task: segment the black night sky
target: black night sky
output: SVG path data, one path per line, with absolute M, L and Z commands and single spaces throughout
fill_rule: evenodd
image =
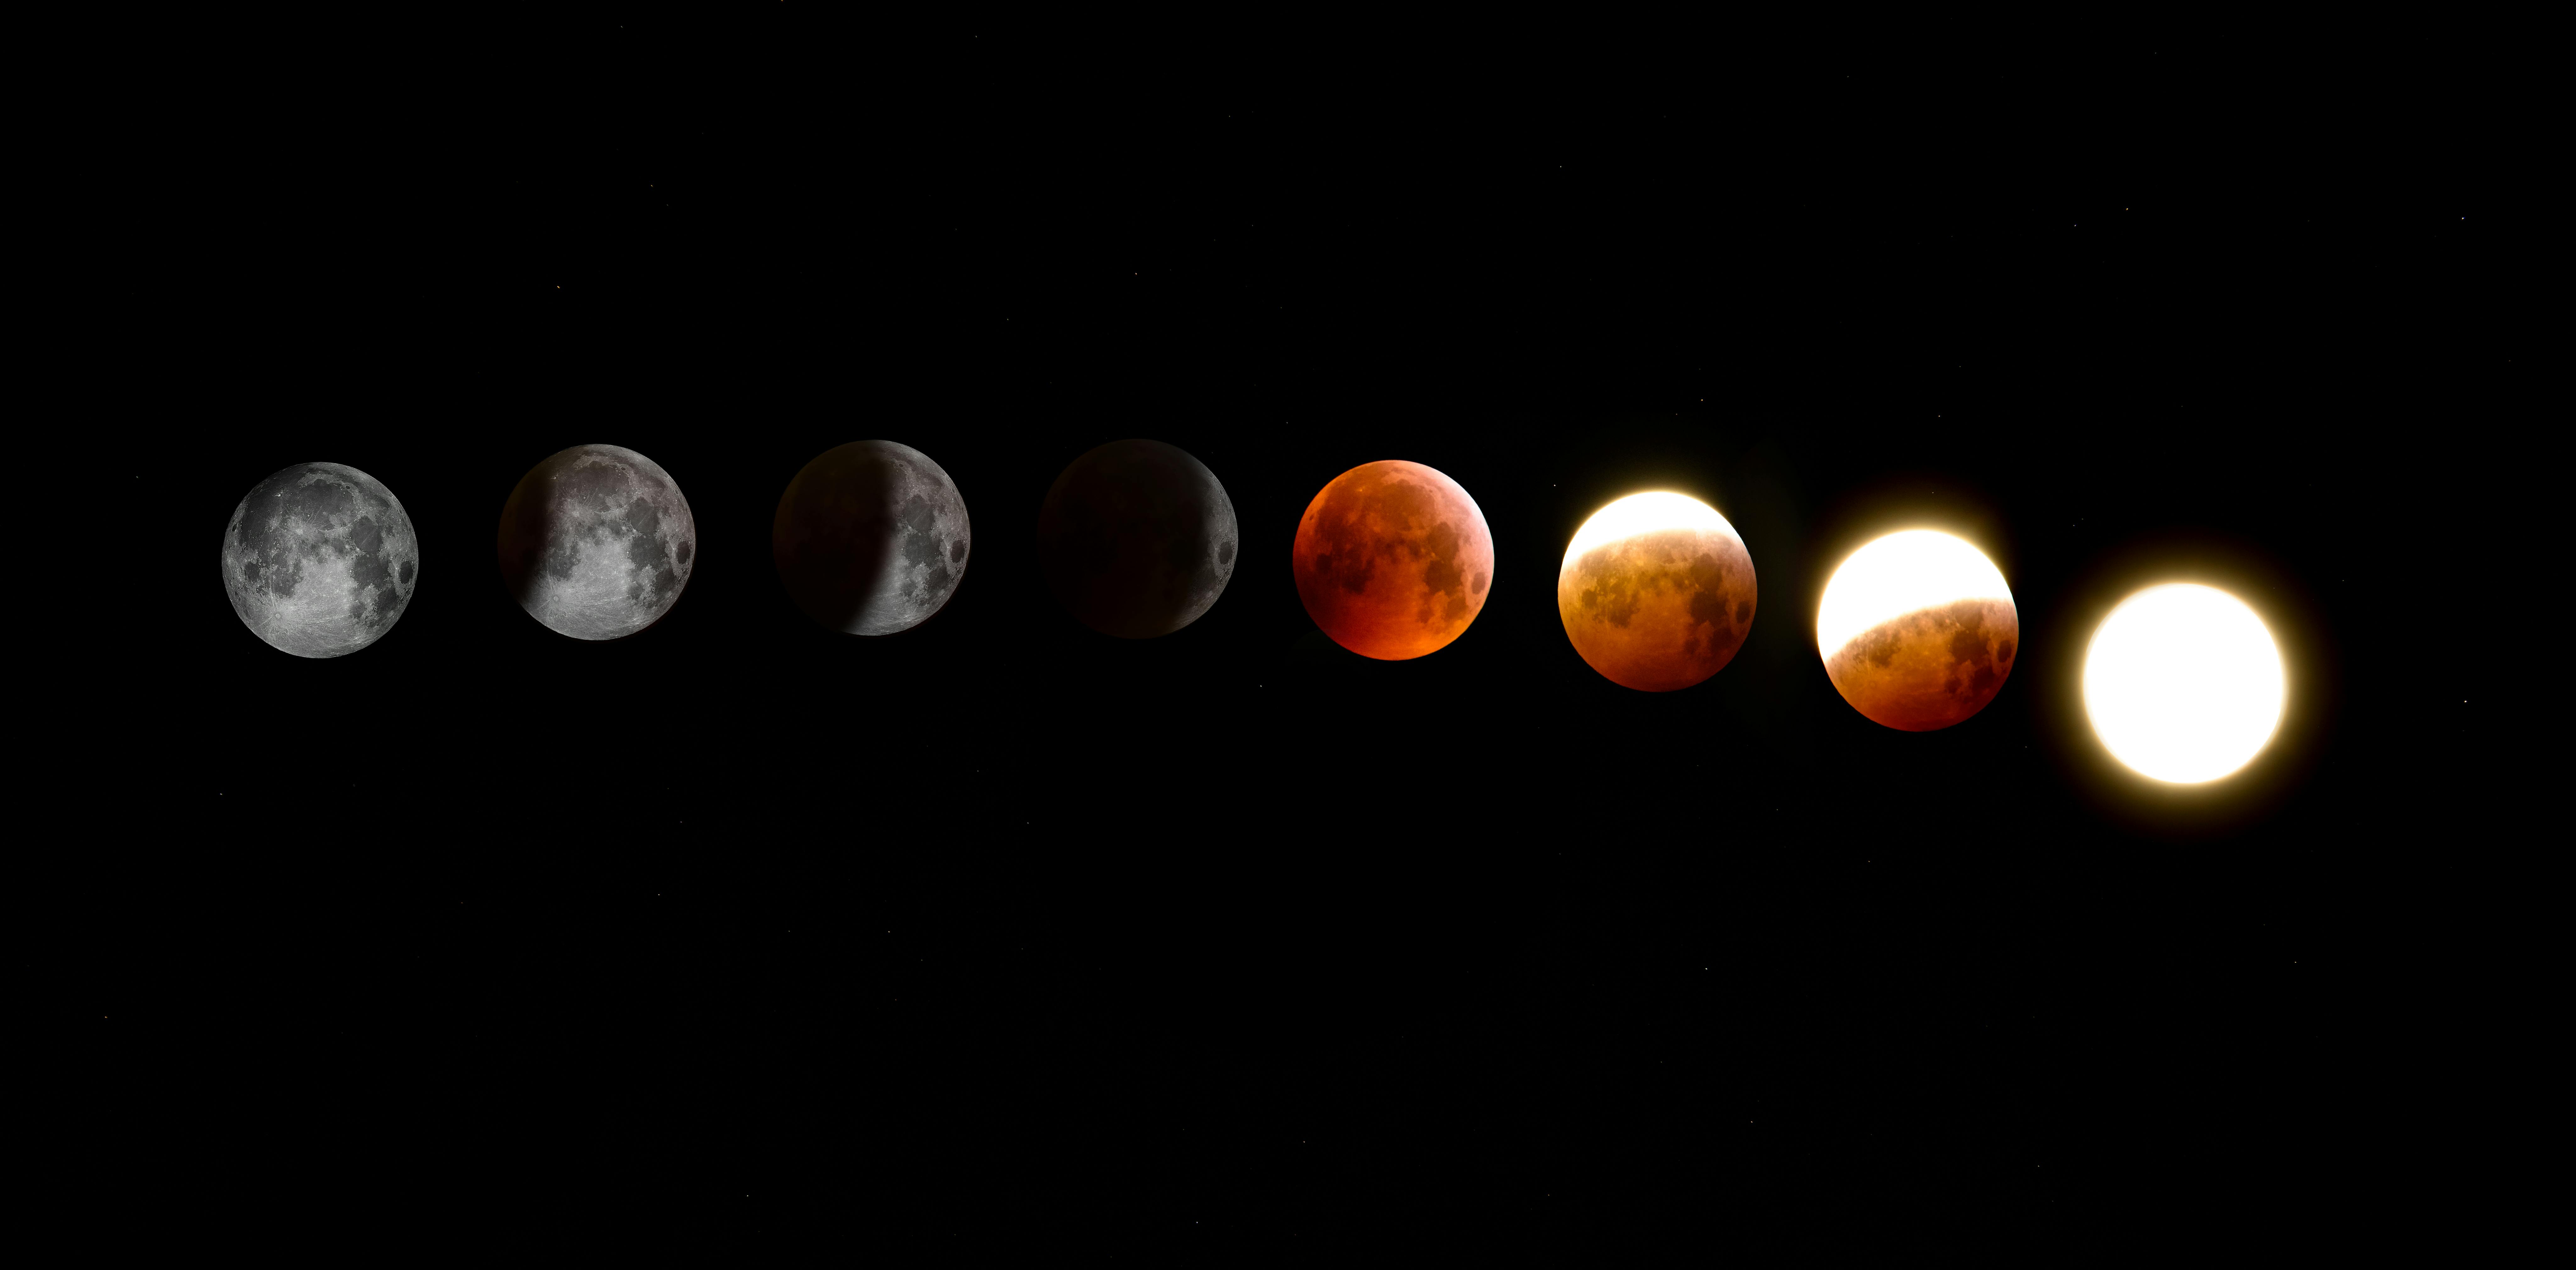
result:
M 2484 708 L 2457 651 L 2427 650 L 2420 612 L 2476 603 L 2446 559 L 2476 520 L 2459 482 L 2532 352 L 2496 307 L 2529 237 L 2503 178 L 2368 78 L 2274 90 L 2230 58 L 2138 35 L 2039 70 L 1933 74 L 1903 59 L 1715 40 L 1705 52 L 1423 47 L 1323 57 L 1219 40 L 1192 56 L 1115 54 L 1116 34 L 871 28 L 772 5 L 691 20 L 601 11 L 512 33 L 504 58 L 238 82 L 167 124 L 169 289 L 133 326 L 164 358 L 139 394 L 175 434 L 134 477 L 175 557 L 154 632 L 111 695 L 146 715 L 134 842 L 82 866 L 64 910 L 87 934 L 57 966 L 121 1063 L 179 1054 L 119 1134 L 169 1179 L 254 1151 L 365 1210 L 419 1199 L 571 1237 L 714 1222 L 759 1231 L 824 1213 L 861 1252 L 1055 1239 L 1063 1249 L 1379 1248 L 1390 1233 L 1678 1230 L 1698 1249 L 1924 1238 L 1955 1248 L 2118 1222 L 2348 1217 L 2392 1129 L 2353 1101 L 2439 989 L 2414 972 L 2433 937 L 2387 917 Z M 2293 668 L 2289 718 L 2265 757 L 2221 788 L 2160 792 L 2108 761 L 2083 721 L 2075 677 L 2091 627 L 2128 590 L 2171 579 L 2228 586 L 2264 612 Z M 1946 732 L 1882 729 L 1835 694 L 1812 642 L 1823 580 L 1862 541 L 1920 524 L 1977 541 L 2012 582 L 2027 652 L 1990 708 Z M 1036 508 L 1066 462 L 1123 436 L 1178 444 L 1222 480 L 1242 525 L 1242 562 L 1213 610 L 1171 637 L 1120 642 L 1068 619 L 1035 573 Z M 1491 601 L 1450 648 L 1403 664 L 1344 653 L 1307 620 L 1287 568 L 1299 513 L 1338 472 L 1383 457 L 1428 463 L 1474 495 L 1498 545 Z M 1618 688 L 1575 656 L 1554 609 L 1558 557 L 1594 508 L 1648 488 L 1694 494 L 1742 532 L 1762 588 L 1750 642 L 1714 680 L 1667 695 Z M 402 498 L 423 543 L 421 589 L 392 633 L 352 657 L 305 662 L 263 646 L 225 604 L 213 551 L 232 504 L 271 471 L 316 458 L 359 467 Z M 633 447 L 670 471 L 695 511 L 701 555 L 679 606 L 637 637 L 591 645 L 544 630 L 503 592 L 493 554 L 500 504 L 538 459 L 584 441 Z M 973 514 L 974 560 L 943 612 L 882 640 L 828 634 L 788 604 L 768 552 L 778 493 L 816 453 L 862 437 L 904 441 L 948 470 Z

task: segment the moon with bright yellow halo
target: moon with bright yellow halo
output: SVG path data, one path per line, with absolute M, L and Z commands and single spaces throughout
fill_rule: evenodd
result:
M 1631 495 L 1612 502 L 1589 518 L 1570 541 L 1561 565 L 1557 594 L 1561 620 L 1579 656 L 1606 678 L 1632 689 L 1661 692 L 1693 687 L 1721 670 L 1743 645 L 1756 609 L 1756 575 L 1747 549 L 1732 525 L 1714 508 L 1686 495 L 1660 491 Z
M 1919 732 L 1951 727 L 1978 713 L 1997 695 L 2009 674 L 2019 648 L 2018 613 L 2001 573 L 1977 548 L 1952 535 L 1930 530 L 1908 530 L 1876 539 L 1846 558 L 1828 581 L 1817 617 L 1818 647 L 1833 686 L 1863 716 L 1894 729 Z
M 2287 697 L 2284 663 L 2268 628 L 2246 603 L 2225 591 L 2197 584 L 2175 583 L 2150 587 L 2121 602 L 2104 618 L 2088 647 L 2083 672 L 2083 702 L 2098 737 L 2117 760 L 2150 779 L 2179 784 L 2208 782 L 2229 775 L 2253 760 L 2277 730 Z

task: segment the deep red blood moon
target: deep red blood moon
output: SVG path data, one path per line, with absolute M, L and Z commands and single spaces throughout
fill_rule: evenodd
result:
M 1306 610 L 1321 629 L 1343 647 L 1378 660 L 1406 660 L 1434 652 L 1456 639 L 1474 621 L 1488 595 L 1494 567 L 1492 538 L 1480 509 L 1462 487 L 1439 471 L 1418 463 L 1389 459 L 1352 468 L 1323 487 L 1304 512 L 1293 546 L 1294 579 Z

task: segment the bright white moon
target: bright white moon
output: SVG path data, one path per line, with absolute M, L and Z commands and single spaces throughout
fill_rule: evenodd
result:
M 1570 563 L 1599 545 L 1654 531 L 1680 529 L 1713 531 L 1738 538 L 1731 524 L 1711 506 L 1680 493 L 1657 491 L 1626 496 L 1603 507 L 1583 524 L 1569 544 L 1563 560 Z
M 1818 648 L 1829 659 L 1856 636 L 1901 615 L 1972 599 L 2011 600 L 2011 593 L 1999 570 L 1974 546 L 1954 536 L 1931 530 L 1907 530 L 1876 539 L 1849 556 L 1828 581 L 1817 617 Z
M 2123 600 L 2100 624 L 2088 648 L 2083 674 L 2084 702 L 2094 730 L 2115 758 L 2144 776 L 2173 783 L 2200 783 L 2229 775 L 2251 761 L 2276 731 L 2285 703 L 2285 669 L 2271 633 L 2251 608 L 2231 594 L 2208 586 L 2176 583 L 2152 587 Z

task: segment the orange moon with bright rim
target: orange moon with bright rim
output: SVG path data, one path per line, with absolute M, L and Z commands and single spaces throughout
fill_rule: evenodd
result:
M 1756 609 L 1756 576 L 1749 553 L 1733 526 L 1714 508 L 1686 495 L 1660 491 L 1630 495 L 1608 504 L 1587 520 L 1570 541 L 1560 568 L 1557 596 L 1561 620 L 1577 653 L 1602 676 L 1631 689 L 1659 692 L 1692 687 L 1720 671 L 1743 645 Z
M 1977 548 L 1954 536 L 1930 530 L 1908 530 L 1876 539 L 1846 558 L 1827 583 L 1817 616 L 1817 645 L 1833 686 L 1863 716 L 1893 729 L 1920 732 L 1951 727 L 1977 714 L 2000 692 L 2020 648 L 2017 611 L 2001 572 Z

